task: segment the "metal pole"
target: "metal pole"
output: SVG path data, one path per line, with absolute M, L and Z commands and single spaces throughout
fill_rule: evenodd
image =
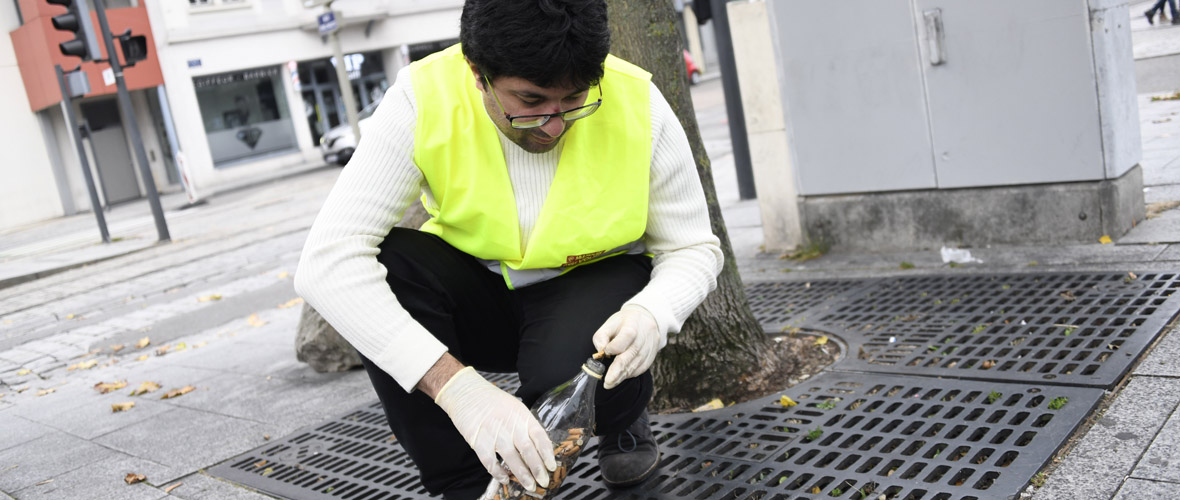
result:
M 721 75 L 730 131 L 730 135 L 735 163 L 739 192 L 739 198 L 744 200 L 757 198 L 754 182 L 746 127 L 739 86 L 726 5 L 729 0 L 709 0 L 717 42 Z
M 56 74 L 62 97 L 62 106 L 67 124 L 67 128 L 73 136 L 87 187 L 92 209 L 96 217 L 101 237 L 104 243 L 110 243 L 111 241 L 102 208 L 97 192 L 80 134 L 76 122 L 72 104 L 71 94 L 66 84 L 63 70 L 60 65 L 55 65 Z
M 341 95 L 344 102 L 347 120 L 352 130 L 355 140 L 359 143 L 360 135 L 358 115 L 355 104 L 355 98 L 351 88 L 351 83 L 348 77 L 343 53 L 338 35 L 339 29 L 332 31 L 329 35 L 331 45 L 336 62 L 335 69 L 340 88 Z M 331 1 L 326 6 L 327 10 L 330 11 Z M 337 23 L 341 22 L 337 19 Z
M 138 124 L 125 82 L 121 66 L 119 62 L 116 47 L 105 14 L 104 0 L 94 0 L 95 8 L 107 51 L 107 59 L 114 74 L 117 86 L 118 98 L 123 117 L 127 124 L 135 151 L 137 161 L 147 192 L 152 213 L 155 220 L 159 242 L 170 242 L 170 236 L 160 202 L 158 193 L 143 144 Z

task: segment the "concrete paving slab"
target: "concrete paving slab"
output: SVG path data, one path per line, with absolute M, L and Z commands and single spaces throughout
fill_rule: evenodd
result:
M 95 443 L 169 467 L 170 476 L 160 478 L 161 482 L 169 482 L 205 467 L 263 444 L 264 426 L 256 422 L 179 407 L 139 423 L 133 432 L 113 432 L 94 439 Z
M 1174 261 L 1180 261 L 1180 245 L 1170 245 L 1154 259 L 1159 262 Z
M 128 395 L 129 388 L 103 395 L 87 398 L 86 402 L 67 411 L 48 416 L 42 423 L 86 439 L 91 439 L 113 432 L 138 432 L 137 428 L 138 424 L 175 408 L 175 406 L 159 401 L 159 397 L 167 391 L 179 387 L 173 386 L 166 386 L 160 390 L 146 395 L 132 397 Z M 134 402 L 135 406 L 129 410 L 117 412 L 112 411 L 112 404 Z
M 268 500 L 274 498 L 257 492 L 251 489 L 201 473 L 195 473 L 179 479 L 171 484 L 178 482 L 183 484 L 170 492 L 169 498 L 175 498 L 183 500 Z
M 226 374 L 204 382 L 198 390 L 169 401 L 178 406 L 265 423 L 269 435 L 277 437 L 338 415 L 341 408 L 348 408 L 376 400 L 376 395 L 372 390 L 367 375 L 361 371 L 333 374 L 321 374 L 309 380 L 289 380 L 284 378 L 247 374 Z
M 0 413 L 0 429 L 4 430 L 0 435 L 0 450 L 4 450 L 38 438 L 53 432 L 52 428 L 40 424 L 11 414 Z
M 1180 333 L 1173 329 L 1164 333 L 1161 339 L 1152 349 L 1146 358 L 1142 360 L 1132 373 L 1135 375 L 1170 377 L 1180 377 L 1180 362 L 1176 362 L 1180 357 Z
M 166 467 L 149 461 L 121 454 L 116 454 L 102 461 L 91 464 L 54 478 L 51 482 L 30 486 L 13 493 L 21 500 L 49 500 L 72 499 L 107 500 L 153 500 L 168 496 L 152 485 L 157 483 L 153 478 L 170 476 Z M 128 485 L 124 479 L 128 473 L 143 474 L 147 478 L 144 482 Z
M 1145 203 L 1149 204 L 1153 203 L 1180 200 L 1180 184 L 1167 184 L 1148 187 L 1144 188 L 1144 193 Z
M 206 346 L 188 353 L 184 356 L 177 356 L 175 361 L 178 365 L 211 369 L 223 372 L 228 372 L 259 375 L 286 376 L 295 373 L 313 370 L 296 360 L 293 351 L 293 343 L 286 349 L 244 349 L 236 343 L 254 333 L 247 330 L 239 332 L 234 342 L 211 342 Z
M 1130 478 L 1124 483 L 1112 500 L 1134 500 L 1163 499 L 1176 498 L 1180 485 L 1173 483 L 1168 483 Z
M 14 492 L 90 464 L 108 459 L 117 453 L 104 447 L 62 432 L 53 432 L 31 441 L 0 451 L 0 490 Z
M 1171 482 L 1180 482 L 1180 416 L 1174 412 L 1167 421 L 1137 465 L 1130 475 L 1135 478 Z
M 1173 210 L 1163 213 L 1158 217 L 1141 222 L 1125 235 L 1117 239 L 1120 245 L 1131 244 L 1174 243 L 1180 242 L 1180 212 Z
M 1050 475 L 1045 485 L 1034 494 L 1033 500 L 1108 500 L 1115 494 L 1124 478 L 1129 475 L 1142 455 L 1180 402 L 1180 380 L 1152 377 L 1134 377 L 1123 389 L 1103 416 L 1063 459 L 1062 465 Z

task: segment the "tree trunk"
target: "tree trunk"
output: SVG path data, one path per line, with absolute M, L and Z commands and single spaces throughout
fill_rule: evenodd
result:
M 671 336 L 652 369 L 656 387 L 652 407 L 659 410 L 691 408 L 715 398 L 723 397 L 728 401 L 743 400 L 765 392 L 763 384 L 752 382 L 765 378 L 767 372 L 776 372 L 786 363 L 776 358 L 772 340 L 765 334 L 749 308 L 717 199 L 709 161 L 699 131 L 690 94 L 677 15 L 670 1 L 634 0 L 608 0 L 611 35 L 611 53 L 651 72 L 653 81 L 676 113 L 688 137 L 708 205 L 713 233 L 720 238 L 726 262 L 718 278 L 718 287 L 688 320 L 679 334 Z

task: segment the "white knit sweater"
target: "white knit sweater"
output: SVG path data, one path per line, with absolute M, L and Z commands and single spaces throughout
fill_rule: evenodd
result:
M 379 244 L 419 195 L 430 190 L 412 159 L 416 104 L 408 68 L 404 68 L 363 130 L 364 138 L 338 179 L 311 228 L 295 278 L 296 291 L 362 354 L 388 373 L 407 391 L 411 390 L 447 349 L 401 306 L 385 281 L 386 269 L 376 259 Z M 713 288 L 723 259 L 718 240 L 712 233 L 704 196 L 686 136 L 673 111 L 653 84 L 650 93 L 653 146 L 648 218 L 644 241 L 648 251 L 655 255 L 651 282 L 627 303 L 640 306 L 651 312 L 664 332 L 677 333 L 685 320 Z M 553 179 L 561 148 L 542 154 L 530 154 L 499 134 L 517 205 L 522 242 L 527 242 Z

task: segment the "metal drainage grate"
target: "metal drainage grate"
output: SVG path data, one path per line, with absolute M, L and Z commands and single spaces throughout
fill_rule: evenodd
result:
M 657 416 L 652 420 L 663 454 L 658 475 L 632 490 L 606 490 L 599 480 L 593 441 L 563 487 L 561 498 L 570 500 L 695 498 L 701 500 L 785 500 L 826 498 L 912 500 L 976 500 L 1014 496 L 1066 440 L 1103 394 L 1102 388 L 1114 384 L 1180 308 L 1180 275 L 1150 272 L 1136 277 L 1111 273 L 1082 274 L 973 275 L 750 285 L 751 304 L 768 332 L 792 325 L 821 329 L 844 338 L 857 355 L 846 356 L 829 371 L 785 392 L 800 405 L 784 409 L 776 396 L 706 413 Z M 245 454 L 210 469 L 210 473 L 284 498 L 310 499 L 391 500 L 429 498 L 417 478 L 416 469 L 390 433 L 379 403 L 373 403 L 326 423 Z M 495 375 L 488 378 L 510 391 L 518 385 L 514 375 Z
M 800 326 L 808 317 L 821 315 L 824 311 L 831 301 L 863 287 L 868 283 L 876 283 L 872 280 L 827 280 L 804 282 L 764 282 L 752 283 L 746 287 L 746 294 L 752 311 L 759 322 L 767 332 L 778 332 L 793 326 Z
M 431 498 L 420 482 L 417 469 L 405 451 L 396 441 L 388 425 L 381 405 L 378 401 L 358 408 L 342 416 L 241 455 L 208 470 L 210 474 L 284 498 L 301 499 L 398 500 Z M 519 388 L 519 381 L 515 374 L 483 374 L 486 378 L 510 393 Z
M 871 381 L 853 373 L 825 373 L 784 393 L 799 403 L 788 409 L 779 404 L 779 395 L 707 413 L 656 416 L 652 422 L 663 453 L 658 474 L 635 489 L 616 491 L 605 488 L 599 478 L 592 445 L 563 487 L 561 498 L 571 500 L 615 499 L 658 500 L 675 498 L 772 500 L 835 498 L 867 498 L 959 500 L 1001 498 L 1018 492 L 1053 454 L 1104 394 L 1100 389 L 946 380 L 899 376 L 874 376 Z M 427 498 L 406 455 L 389 436 L 379 405 L 369 405 L 334 421 L 211 469 L 209 473 L 288 498 L 396 499 Z
M 839 364 L 839 369 L 997 380 L 1025 381 L 1034 379 L 1049 383 L 1109 387 L 1116 383 L 1180 308 L 1180 274 L 1145 273 L 1132 279 L 1126 274 L 1109 273 L 1103 274 L 1064 274 L 921 277 L 886 280 L 832 307 L 833 311 L 809 326 L 841 335 L 856 355 Z

